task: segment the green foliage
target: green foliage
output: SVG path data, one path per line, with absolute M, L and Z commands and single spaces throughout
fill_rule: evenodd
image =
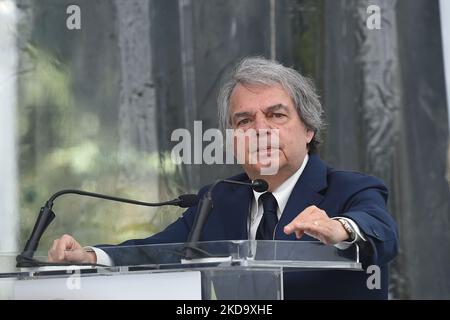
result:
M 154 152 L 150 153 L 129 151 L 120 153 L 117 140 L 118 123 L 105 122 L 102 118 L 102 107 L 88 104 L 81 94 L 76 92 L 74 73 L 70 65 L 56 59 L 55 55 L 29 43 L 21 54 L 22 64 L 29 66 L 19 77 L 20 195 L 20 246 L 23 246 L 33 226 L 40 208 L 53 193 L 61 189 L 79 189 L 138 199 L 144 201 L 161 201 L 175 196 L 173 190 L 181 189 L 181 185 L 164 185 L 160 183 L 161 172 L 170 183 L 178 181 L 179 170 L 171 163 L 170 154 Z M 56 200 L 54 207 L 56 218 L 43 236 L 39 250 L 46 250 L 54 239 L 65 233 L 73 234 L 82 244 L 109 243 L 117 243 L 130 238 L 146 237 L 158 231 L 177 218 L 182 210 L 170 208 L 156 209 L 109 202 L 97 199 L 83 198 L 79 196 L 66 195 Z M 98 88 L 106 85 L 101 83 L 94 83 Z

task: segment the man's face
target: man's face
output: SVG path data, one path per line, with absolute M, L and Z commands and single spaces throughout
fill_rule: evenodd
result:
M 288 93 L 280 86 L 241 85 L 239 83 L 234 89 L 230 98 L 230 111 L 232 127 L 234 130 L 240 129 L 244 131 L 252 129 L 258 133 L 266 131 L 268 135 L 269 146 L 266 148 L 262 148 L 258 144 L 256 149 L 251 147 L 249 143 L 245 143 L 244 145 L 235 143 L 235 155 L 236 153 L 236 148 L 243 147 L 246 156 L 245 161 L 242 165 L 247 174 L 253 179 L 261 175 L 261 169 L 267 166 L 267 157 L 271 158 L 274 157 L 278 159 L 278 172 L 290 174 L 294 173 L 300 166 L 307 152 L 307 144 L 312 140 L 314 133 L 306 129 L 300 118 Z M 270 145 L 272 131 L 267 131 L 275 129 L 278 134 L 279 140 L 278 147 Z M 257 153 L 257 163 L 249 163 L 248 158 Z M 257 134 L 259 139 L 265 135 Z

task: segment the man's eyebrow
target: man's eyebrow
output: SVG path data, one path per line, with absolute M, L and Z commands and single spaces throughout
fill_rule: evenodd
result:
M 249 112 L 236 112 L 238 113 L 234 113 L 233 116 L 233 120 L 236 120 L 234 119 L 245 117 L 252 116 L 253 114 Z
M 288 111 L 288 107 L 285 105 L 281 104 L 277 104 L 265 108 L 264 112 L 266 113 L 269 112 L 274 112 L 279 110 L 282 109 L 286 111 Z M 235 120 L 239 118 L 245 117 L 249 117 L 253 116 L 253 113 L 249 112 L 238 112 L 233 114 L 232 119 Z
M 288 111 L 288 107 L 287 106 L 280 103 L 280 104 L 275 105 L 267 107 L 265 110 L 265 112 L 272 112 L 277 111 L 281 109 L 285 109 L 283 110 Z

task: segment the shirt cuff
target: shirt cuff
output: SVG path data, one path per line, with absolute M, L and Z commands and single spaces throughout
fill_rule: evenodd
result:
M 99 264 L 109 266 L 114 266 L 113 260 L 111 258 L 106 252 L 101 249 L 94 247 L 88 246 L 83 248 L 86 249 L 93 250 L 96 255 L 96 260 L 97 260 L 96 264 Z
M 334 246 L 339 249 L 342 250 L 348 249 L 351 245 L 357 242 L 363 242 L 367 241 L 361 231 L 357 224 L 351 219 L 344 217 L 333 217 L 332 220 L 342 219 L 348 222 L 356 233 L 356 238 L 351 241 L 343 241 L 336 244 Z

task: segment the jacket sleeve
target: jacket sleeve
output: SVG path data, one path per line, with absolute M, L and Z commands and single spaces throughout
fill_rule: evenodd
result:
M 377 265 L 384 265 L 391 261 L 396 255 L 398 251 L 398 235 L 396 223 L 388 212 L 386 206 L 388 192 L 386 188 L 379 180 L 372 177 L 365 177 L 364 182 L 360 184 L 357 183 L 358 188 L 349 198 L 344 207 L 342 216 L 352 219 L 358 226 L 367 238 L 367 242 L 363 243 L 361 249 L 361 261 L 364 267 L 374 264 Z

